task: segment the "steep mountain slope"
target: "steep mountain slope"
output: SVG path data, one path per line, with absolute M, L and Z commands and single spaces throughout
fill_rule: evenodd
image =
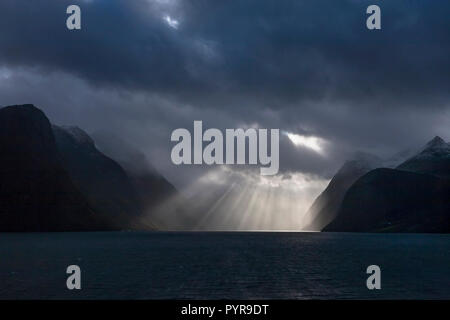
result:
M 441 138 L 437 136 L 425 145 L 422 151 L 398 166 L 397 169 L 421 173 L 426 173 L 446 178 L 450 178 L 450 144 L 447 143 Z
M 56 145 L 50 123 L 44 113 L 32 105 L 17 105 L 0 109 L 0 231 L 53 231 L 92 230 L 110 228 L 94 212 L 85 199 L 72 182 L 68 174 L 63 167 Z
M 416 173 L 392 169 L 375 169 L 366 174 L 355 182 L 346 193 L 340 209 L 335 219 L 323 229 L 323 231 L 372 232 L 382 231 L 399 232 L 423 232 L 432 233 L 439 232 L 446 233 L 450 232 L 450 183 L 448 179 L 443 179 L 432 175 Z
M 186 205 L 177 191 L 174 186 L 170 183 L 151 166 L 143 153 L 120 138 L 111 133 L 99 132 L 95 132 L 93 136 L 98 147 L 104 153 L 117 161 L 125 170 L 131 182 L 137 193 L 141 207 L 144 214 L 136 220 L 135 227 L 138 228 L 149 224 L 154 225 L 160 229 L 174 229 L 174 225 L 178 225 L 184 223 L 184 213 Z
M 355 181 L 366 173 L 375 168 L 381 164 L 381 160 L 378 158 L 368 154 L 360 153 L 356 155 L 355 160 L 347 161 L 332 179 L 326 188 L 318 197 L 314 202 L 306 215 L 312 219 L 308 226 L 304 230 L 319 231 L 334 219 L 339 209 L 346 192 Z
M 142 210 L 137 192 L 132 182 L 126 173 L 118 163 L 103 154 L 96 148 L 93 140 L 84 131 L 77 127 L 65 127 L 53 126 L 53 131 L 56 139 L 56 143 L 62 157 L 63 163 L 77 188 L 81 191 L 92 207 L 96 209 L 97 213 L 107 220 L 117 229 L 125 229 L 130 227 L 131 222 L 142 214 Z
M 343 202 L 348 193 L 360 193 L 369 198 L 368 191 L 373 189 L 373 197 L 382 194 L 383 190 L 377 190 L 383 185 L 382 181 L 378 182 L 378 179 L 390 179 L 394 176 L 401 180 L 404 176 L 392 171 L 387 175 L 378 173 L 373 181 L 377 181 L 377 187 L 365 187 L 365 192 L 361 191 L 364 185 L 356 183 L 361 179 L 367 182 L 363 177 L 375 168 L 396 168 L 400 171 L 407 171 L 427 174 L 442 178 L 448 178 L 450 171 L 450 146 L 439 137 L 435 137 L 422 148 L 411 148 L 401 152 L 386 160 L 368 161 L 363 161 L 359 164 L 352 161 L 346 163 L 333 178 L 328 186 L 313 204 L 308 214 L 314 218 L 311 223 L 306 229 L 311 230 L 341 231 L 350 230 L 352 221 L 348 220 L 353 215 L 348 212 L 356 209 L 362 217 L 366 216 L 357 210 L 358 206 L 346 202 L 345 209 Z M 410 190 L 415 186 L 409 186 L 408 183 L 419 183 L 420 179 L 418 176 L 412 176 L 417 178 L 418 182 L 414 182 L 413 178 L 405 182 L 405 192 L 410 192 L 411 196 L 419 197 L 418 201 L 428 201 Z M 388 203 L 394 208 L 409 205 L 400 203 L 407 200 L 397 198 Z M 407 231 L 413 227 L 404 221 L 403 227 L 397 224 L 397 230 Z M 374 226 L 372 222 L 365 221 L 371 225 L 371 231 L 380 229 L 380 225 Z M 434 194 L 438 202 L 442 200 L 443 193 Z M 355 229 L 362 231 L 366 230 L 356 222 Z M 359 206 L 364 212 L 371 209 L 365 207 L 363 202 Z M 434 183 L 446 185 L 445 181 L 438 180 Z M 386 220 L 383 228 L 392 222 Z M 391 226 L 389 230 L 396 229 Z M 431 231 L 430 225 L 426 227 Z M 354 189 L 355 184 L 358 188 Z M 348 226 L 344 226 L 347 222 Z M 393 190 L 389 191 L 398 192 Z

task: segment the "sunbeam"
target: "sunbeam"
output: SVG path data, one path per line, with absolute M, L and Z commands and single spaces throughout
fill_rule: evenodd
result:
M 177 196 L 168 199 L 155 210 L 147 213 L 146 219 L 170 230 L 178 230 L 181 220 L 185 230 L 208 230 L 225 231 L 238 230 L 242 231 L 251 230 L 302 230 L 309 222 L 305 214 L 314 199 L 326 185 L 329 181 L 298 173 L 294 173 L 269 177 L 260 175 L 252 170 L 233 170 L 226 166 L 223 166 L 210 170 Z

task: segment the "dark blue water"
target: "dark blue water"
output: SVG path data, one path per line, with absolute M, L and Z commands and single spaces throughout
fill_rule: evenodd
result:
M 450 235 L 298 233 L 202 233 L 106 232 L 102 233 L 68 233 L 0 234 L 0 298 L 5 299 L 224 299 L 251 299 L 255 298 L 274 299 L 387 299 L 450 299 Z M 80 265 L 82 272 L 82 290 L 69 291 L 66 287 L 66 267 L 72 264 Z M 367 290 L 366 285 L 366 267 L 372 264 L 381 266 L 381 290 Z

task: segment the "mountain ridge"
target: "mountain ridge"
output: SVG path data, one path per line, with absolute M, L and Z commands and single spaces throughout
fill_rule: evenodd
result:
M 61 161 L 49 120 L 44 113 L 32 104 L 8 106 L 0 109 L 0 231 L 70 231 L 104 229 L 108 229 L 110 225 L 97 217 L 93 209 L 84 198 L 71 180 Z
M 381 159 L 374 156 L 362 153 L 357 153 L 353 160 L 347 160 L 344 164 L 333 177 L 325 189 L 315 200 L 306 214 L 312 220 L 303 228 L 306 230 L 320 230 L 332 221 L 335 217 L 347 190 L 357 179 L 374 168 L 381 163 Z
M 52 128 L 64 165 L 76 186 L 91 205 L 103 219 L 108 220 L 114 228 L 121 229 L 128 228 L 131 220 L 142 214 L 142 209 L 139 205 L 137 193 L 133 186 L 127 174 L 124 170 L 117 162 L 100 152 L 95 146 L 94 140 L 83 130 L 74 126 L 69 126 L 61 127 L 53 124 Z
M 398 166 L 397 169 L 414 172 L 425 173 L 436 175 L 442 177 L 450 178 L 450 144 L 445 142 L 441 137 L 437 136 L 429 141 L 421 151 Z
M 345 193 L 341 204 L 334 219 L 321 230 L 324 231 L 377 232 L 450 232 L 450 178 L 450 145 L 441 138 L 437 136 L 432 139 L 417 153 L 394 168 L 380 168 L 369 171 L 355 181 Z
M 31 104 L 6 106 L 0 109 L 0 231 L 98 231 L 140 229 L 148 230 L 155 228 L 147 218 L 145 224 L 140 222 L 148 208 L 144 208 L 133 181 L 120 164 L 97 149 L 95 142 L 85 131 L 76 126 L 53 126 L 43 111 Z M 153 181 L 153 190 L 164 189 L 164 180 Z M 154 193 L 150 191 L 146 193 L 147 200 L 158 200 Z

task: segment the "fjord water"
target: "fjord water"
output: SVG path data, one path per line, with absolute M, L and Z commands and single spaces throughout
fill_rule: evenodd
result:
M 236 233 L 112 232 L 94 232 L 90 233 L 0 233 L 0 299 L 251 299 L 255 298 L 272 299 L 450 299 L 450 235 L 436 234 L 374 234 L 342 233 L 274 233 L 258 232 Z M 81 267 L 82 289 L 69 291 L 66 287 L 66 267 L 73 264 Z M 382 290 L 368 290 L 366 286 L 366 267 L 373 264 L 380 265 Z

